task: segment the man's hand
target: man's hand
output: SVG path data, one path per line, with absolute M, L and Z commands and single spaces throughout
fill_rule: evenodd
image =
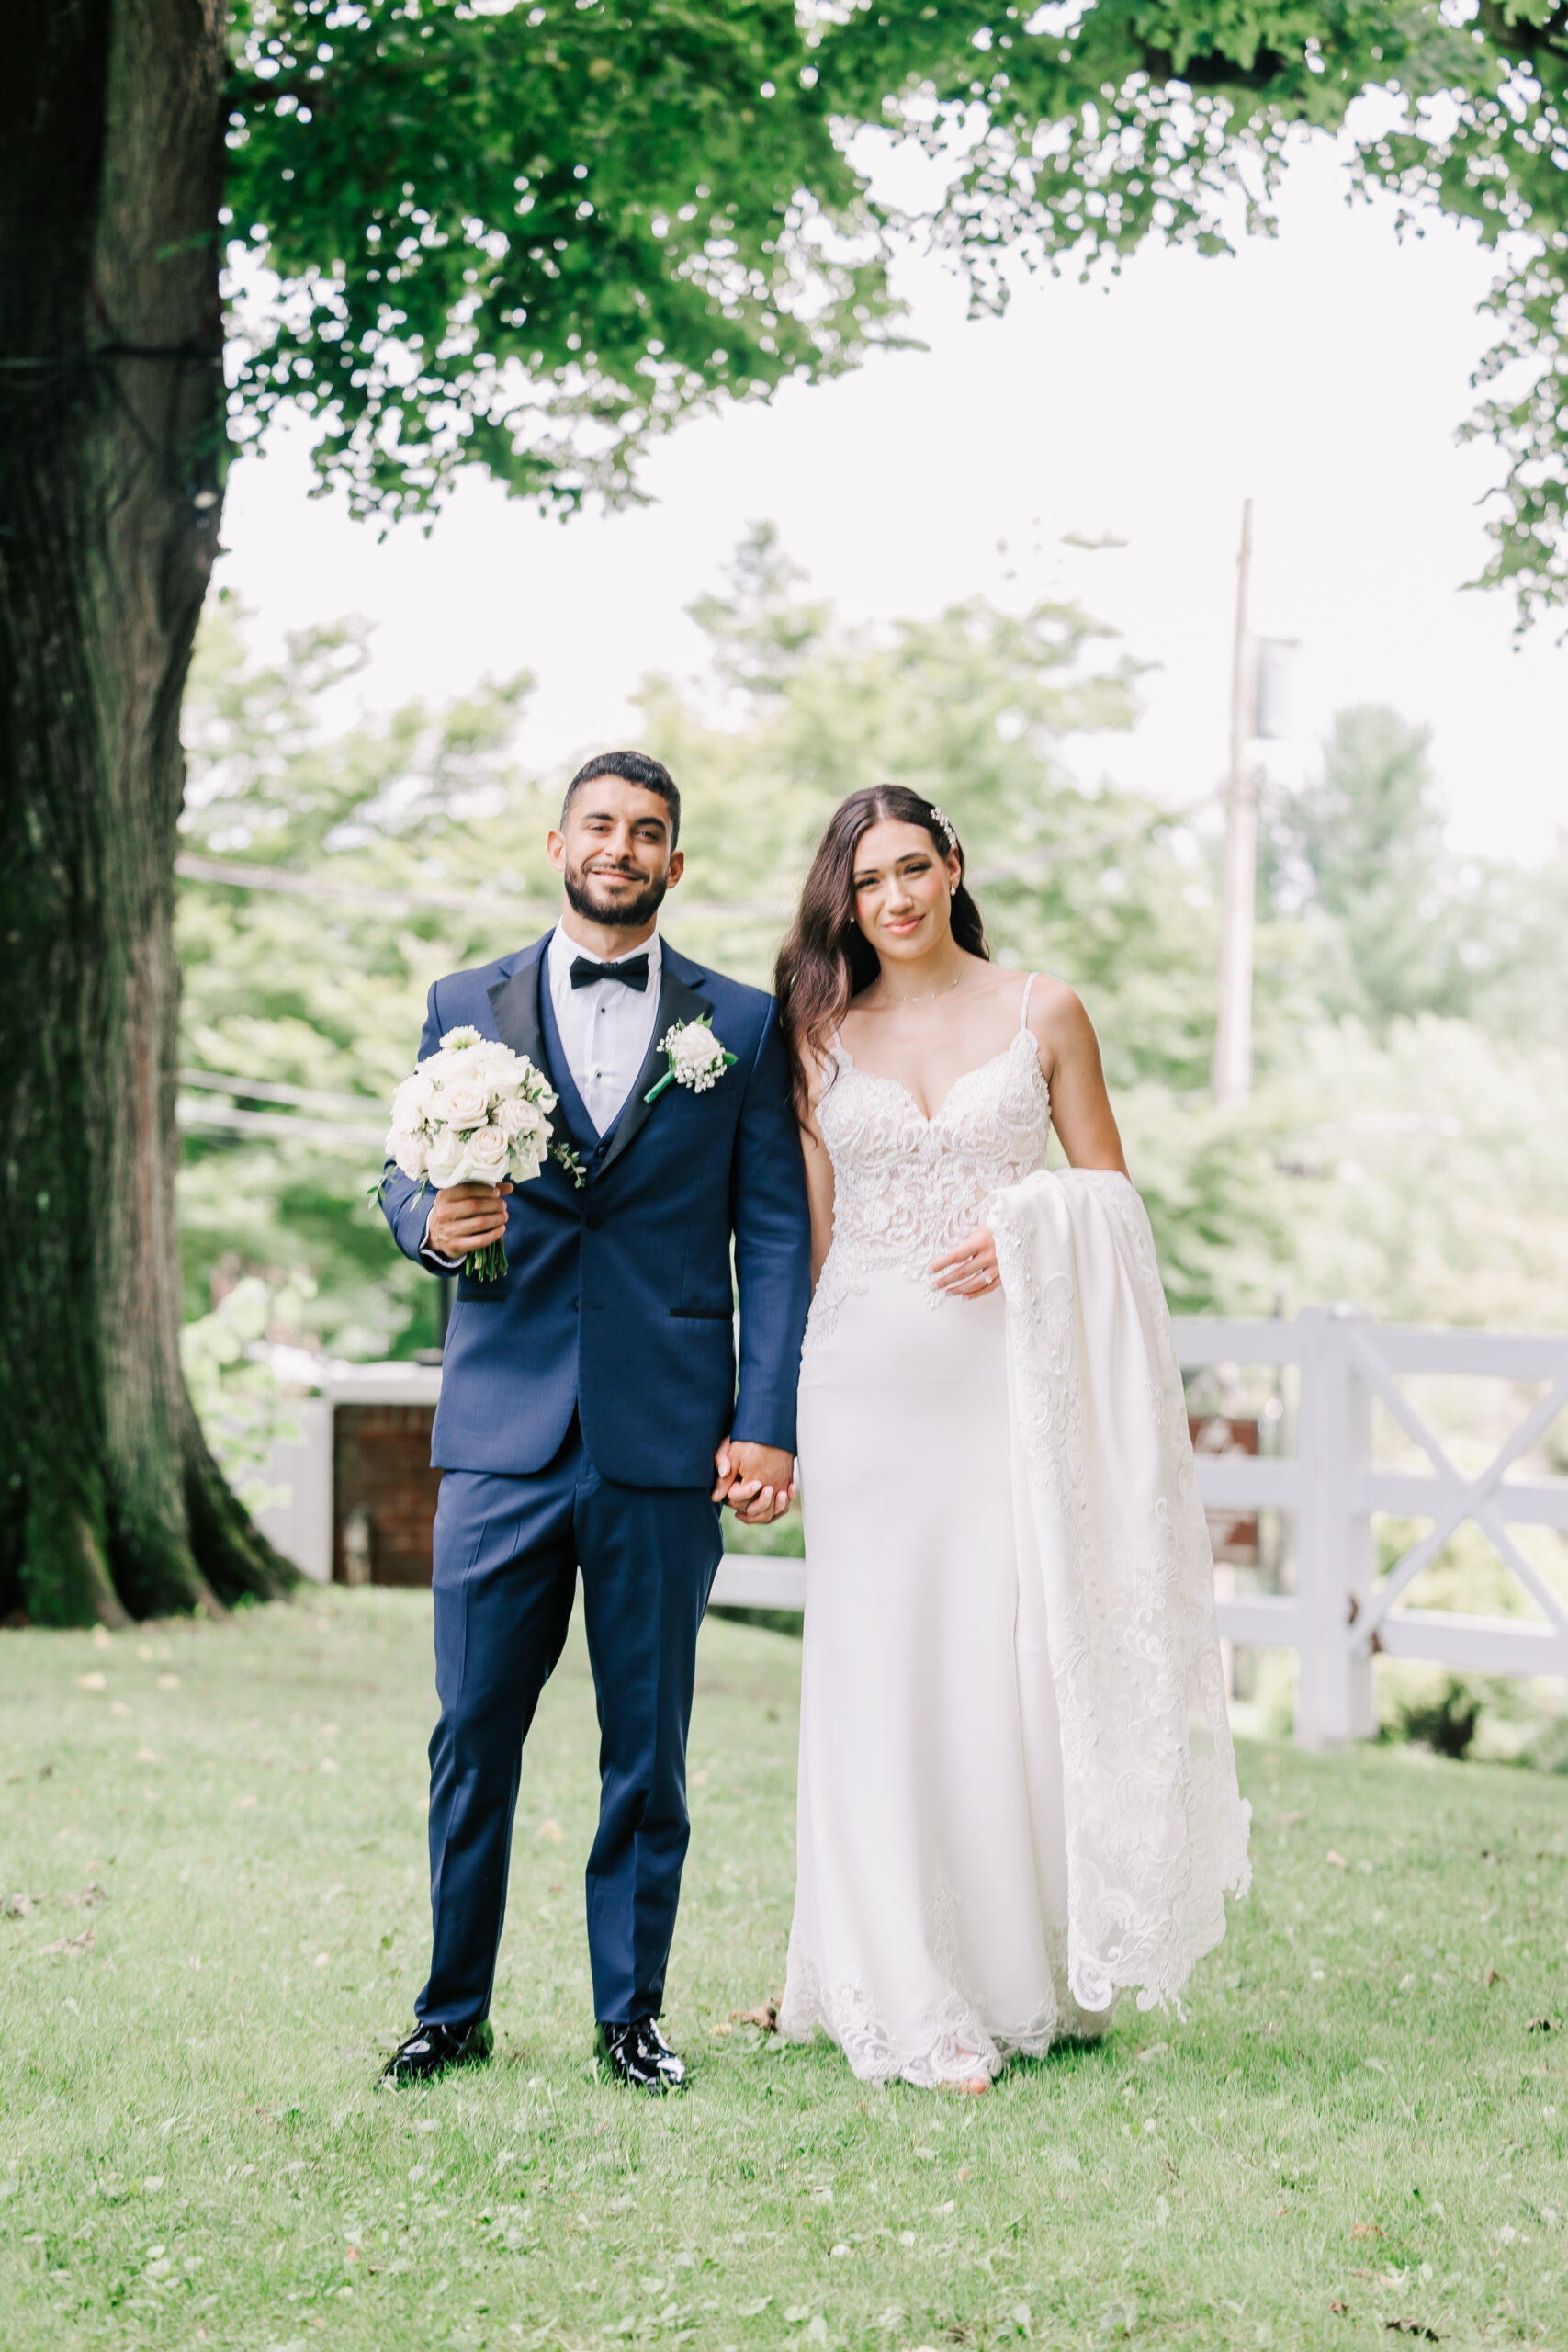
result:
M 952 1295 L 980 1298 L 999 1289 L 1000 1278 L 994 1238 L 988 1228 L 983 1225 L 978 1227 L 956 1248 L 931 1261 L 932 1287 Z
M 727 1439 L 721 1442 L 716 1454 L 716 1481 L 711 1499 L 728 1503 L 741 1521 L 752 1524 L 766 1524 L 784 1515 L 795 1498 L 794 1456 L 782 1449 Z
M 457 1260 L 504 1238 L 506 1219 L 504 1198 L 514 1189 L 510 1182 L 500 1183 L 462 1182 L 438 1191 L 429 1217 L 425 1238 L 428 1247 L 441 1256 Z

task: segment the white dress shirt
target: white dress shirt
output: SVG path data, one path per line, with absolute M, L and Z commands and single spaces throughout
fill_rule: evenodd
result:
M 642 1068 L 656 1027 L 660 989 L 661 946 L 658 933 L 615 957 L 604 957 L 571 936 L 563 919 L 552 935 L 545 954 L 545 975 L 566 1062 L 592 1125 L 603 1136 L 621 1111 Z M 642 992 L 619 981 L 604 979 L 574 989 L 570 977 L 572 962 L 581 956 L 593 962 L 614 963 L 644 954 L 649 960 L 648 982 Z
M 603 1136 L 623 1107 L 642 1068 L 656 1028 L 660 989 L 661 945 L 657 932 L 638 946 L 623 951 L 626 956 L 647 955 L 649 966 L 647 987 L 642 993 L 620 981 L 600 980 L 574 989 L 570 977 L 571 964 L 580 954 L 595 962 L 619 962 L 621 957 L 604 957 L 570 936 L 562 921 L 556 928 L 545 951 L 542 982 L 549 987 L 554 1014 L 568 1068 L 593 1125 Z M 463 1262 L 434 1250 L 428 1241 L 429 1217 L 421 1256 L 433 1272 L 456 1272 Z

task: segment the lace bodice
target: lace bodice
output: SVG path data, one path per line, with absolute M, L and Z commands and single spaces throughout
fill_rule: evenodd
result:
M 811 1309 L 806 1343 L 829 1332 L 845 1298 L 863 1289 L 871 1271 L 890 1267 L 925 1284 L 931 1258 L 959 1243 L 981 1221 L 990 1195 L 1046 1166 L 1051 1100 L 1027 1017 L 1031 980 L 1025 987 L 1019 1030 L 1006 1049 L 962 1075 L 929 1121 L 902 1082 L 858 1069 L 841 1042 L 836 1045 L 817 1114 L 834 1173 L 834 1235 Z

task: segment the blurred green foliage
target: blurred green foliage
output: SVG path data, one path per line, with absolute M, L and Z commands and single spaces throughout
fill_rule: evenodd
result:
M 755 529 L 722 586 L 694 608 L 714 650 L 704 690 L 646 682 L 641 738 L 681 781 L 688 873 L 665 910 L 668 931 L 689 953 L 762 984 L 819 828 L 844 792 L 886 775 L 937 797 L 959 827 L 998 956 L 1070 979 L 1095 1018 L 1134 1175 L 1148 1204 L 1174 1308 L 1264 1314 L 1339 1295 L 1401 1320 L 1568 1326 L 1568 858 L 1529 871 L 1448 853 L 1421 734 L 1382 709 L 1341 714 L 1316 781 L 1268 801 L 1260 882 L 1254 1097 L 1224 1114 L 1207 1097 L 1218 957 L 1217 808 L 1181 817 L 1109 781 L 1081 790 L 1074 771 L 1113 765 L 1116 737 L 1136 722 L 1138 666 L 1105 628 L 1069 605 L 1005 614 L 981 603 L 856 631 L 808 599 L 767 526 Z M 231 605 L 210 614 L 186 718 L 192 772 L 186 855 L 268 865 L 317 898 L 186 880 L 180 902 L 186 1064 L 237 1084 L 186 1091 L 187 1120 L 242 1114 L 247 1126 L 188 1125 L 181 1191 L 189 1315 L 203 1315 L 243 1276 L 294 1285 L 267 1332 L 353 1357 L 411 1352 L 435 1339 L 435 1284 L 397 1255 L 365 1195 L 391 1088 L 412 1065 L 430 980 L 525 943 L 551 920 L 555 889 L 542 850 L 561 781 L 524 774 L 508 748 L 530 681 L 484 686 L 453 707 L 333 727 L 361 650 L 342 627 L 297 639 L 276 668 L 248 662 Z M 355 902 L 354 889 L 412 894 L 401 908 Z

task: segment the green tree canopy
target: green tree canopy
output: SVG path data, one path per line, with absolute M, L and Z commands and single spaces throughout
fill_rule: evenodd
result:
M 1470 421 L 1507 453 L 1489 578 L 1513 580 L 1527 615 L 1568 594 L 1568 410 L 1562 392 L 1568 287 L 1568 7 L 1540 0 L 1233 6 L 1232 0 L 1092 0 L 1032 8 L 984 0 L 895 0 L 797 10 L 792 0 L 639 1 L 244 0 L 234 19 L 227 193 L 232 254 L 277 272 L 283 290 L 240 361 L 232 427 L 243 440 L 285 401 L 304 403 L 320 421 L 317 465 L 365 511 L 428 504 L 460 463 L 479 462 L 517 491 L 570 506 L 591 490 L 628 496 L 638 449 L 693 406 L 841 369 L 894 330 L 884 270 L 894 214 L 875 202 L 845 151 L 863 126 L 918 139 L 951 166 L 942 194 L 916 226 L 953 254 L 980 307 L 1006 300 L 1009 265 L 1111 265 L 1151 237 L 1223 252 L 1236 223 L 1267 230 L 1293 133 L 1350 130 L 1352 186 L 1393 189 L 1410 219 L 1436 208 L 1463 218 L 1505 255 L 1492 303 L 1503 324 L 1486 378 L 1514 371 Z

